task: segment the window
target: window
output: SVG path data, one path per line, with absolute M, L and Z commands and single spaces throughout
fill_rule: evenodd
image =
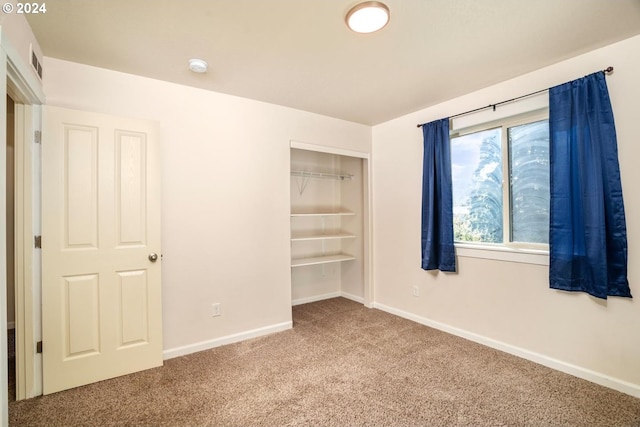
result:
M 451 141 L 454 229 L 454 241 L 459 242 L 469 242 L 533 248 L 541 248 L 548 244 L 550 191 L 549 186 L 549 140 L 548 115 L 530 114 L 523 118 L 480 126 L 452 135 Z

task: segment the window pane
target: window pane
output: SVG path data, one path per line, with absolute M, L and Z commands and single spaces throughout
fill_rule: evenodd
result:
M 503 243 L 503 236 L 502 164 L 501 143 L 501 129 L 492 129 L 451 139 L 454 226 L 454 237 L 455 241 Z
M 511 181 L 510 191 L 511 209 L 511 242 L 548 243 L 549 223 L 550 190 L 549 177 L 549 141 L 548 120 L 545 120 L 509 128 L 508 132 L 509 152 L 509 161 Z

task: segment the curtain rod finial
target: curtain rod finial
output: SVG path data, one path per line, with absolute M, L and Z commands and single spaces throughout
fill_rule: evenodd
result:
M 612 66 L 607 67 L 605 70 L 602 71 L 606 74 L 610 74 L 613 73 L 614 69 Z

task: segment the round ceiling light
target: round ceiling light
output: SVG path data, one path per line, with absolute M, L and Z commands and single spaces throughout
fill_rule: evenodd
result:
M 350 9 L 345 18 L 348 27 L 352 30 L 359 33 L 371 33 L 379 30 L 385 26 L 388 23 L 390 14 L 387 6 L 383 3 L 376 1 L 366 1 L 361 3 L 360 3 Z
M 206 61 L 199 59 L 190 59 L 189 62 L 189 66 L 190 70 L 196 73 L 204 73 L 207 71 L 208 65 Z

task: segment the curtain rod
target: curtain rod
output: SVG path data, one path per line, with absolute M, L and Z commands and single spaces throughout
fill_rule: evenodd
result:
M 450 119 L 491 108 L 495 111 L 496 107 L 497 106 L 508 103 L 528 97 L 542 93 L 549 90 L 549 88 L 547 88 L 510 99 L 496 103 L 474 109 L 464 112 L 449 116 L 449 120 Z M 614 69 L 612 66 L 610 66 L 603 70 L 602 70 L 606 75 L 612 73 Z M 418 128 L 422 127 L 426 123 L 422 123 L 417 125 Z

